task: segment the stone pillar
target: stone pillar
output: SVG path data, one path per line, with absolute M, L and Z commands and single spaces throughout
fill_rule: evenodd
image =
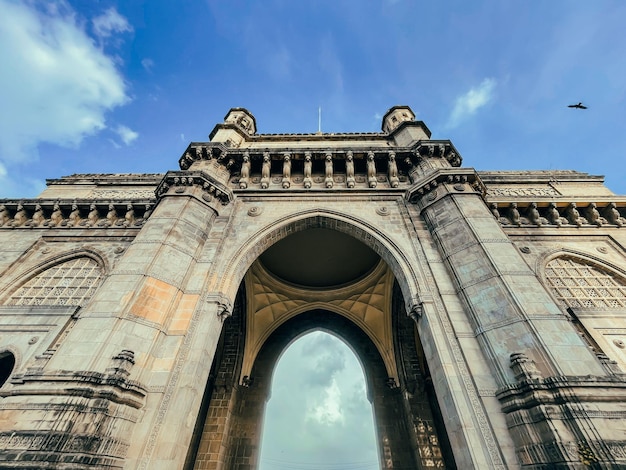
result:
M 458 294 L 466 306 L 466 312 L 499 385 L 504 386 L 516 381 L 508 360 L 511 353 L 522 352 L 531 358 L 544 376 L 557 375 L 604 375 L 604 369 L 521 257 L 517 249 L 494 218 L 481 196 L 467 182 L 475 177 L 473 170 L 462 170 L 450 168 L 435 171 L 417 181 L 408 194 L 409 199 L 416 203 L 456 285 Z
M 478 181 L 473 187 L 469 184 L 475 177 L 472 170 L 442 168 L 417 178 L 407 197 L 421 209 L 421 214 L 451 277 L 485 359 L 498 386 L 497 395 L 522 468 L 623 468 L 616 457 L 626 445 L 620 430 L 625 429 L 623 404 L 626 382 L 607 370 L 583 340 L 567 317 L 554 302 L 540 281 L 526 264 L 477 191 Z M 613 410 L 620 407 L 620 412 L 611 414 L 606 412 L 608 402 Z
M 20 412 L 23 438 L 8 440 L 3 447 L 6 451 L 0 461 L 0 468 L 15 468 L 16 461 L 40 462 L 27 468 L 48 468 L 48 462 L 65 462 L 64 468 L 137 468 L 162 469 L 181 468 L 185 458 L 224 317 L 230 310 L 229 301 L 219 294 L 202 292 L 212 261 L 215 245 L 221 242 L 221 234 L 211 235 L 213 222 L 218 214 L 227 216 L 233 196 L 225 185 L 205 171 L 168 172 L 157 189 L 159 200 L 151 216 L 119 262 L 75 320 L 80 327 L 68 330 L 58 350 L 16 379 L 10 402 L 12 410 Z

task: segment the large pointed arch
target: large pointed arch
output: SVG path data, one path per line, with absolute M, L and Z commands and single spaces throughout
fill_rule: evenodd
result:
M 261 228 L 244 242 L 240 242 L 239 247 L 227 263 L 221 275 L 217 290 L 229 299 L 233 299 L 246 272 L 258 257 L 268 248 L 282 239 L 294 233 L 313 228 L 323 228 L 338 231 L 353 237 L 373 250 L 387 263 L 397 280 L 407 305 L 407 310 L 421 303 L 420 283 L 421 277 L 410 262 L 406 252 L 406 247 L 400 247 L 393 239 L 370 223 L 347 214 L 328 210 L 312 209 L 278 219 L 271 224 Z

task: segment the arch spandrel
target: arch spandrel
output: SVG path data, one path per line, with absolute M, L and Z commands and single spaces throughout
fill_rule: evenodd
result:
M 250 376 L 255 359 L 265 342 L 281 325 L 300 314 L 313 309 L 324 309 L 340 315 L 351 321 L 365 332 L 379 352 L 387 370 L 388 376 L 398 381 L 391 325 L 391 294 L 395 277 L 385 262 L 379 261 L 377 267 L 369 274 L 355 283 L 336 289 L 314 290 L 292 286 L 280 281 L 267 272 L 260 263 L 254 263 L 245 278 L 248 301 L 246 328 L 246 341 L 240 383 L 245 376 Z

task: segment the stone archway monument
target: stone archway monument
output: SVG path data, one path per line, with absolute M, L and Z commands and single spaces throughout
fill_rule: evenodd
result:
M 205 142 L 192 142 L 179 160 L 180 169 L 163 175 L 82 175 L 53 181 L 36 201 L 6 201 L 0 209 L 0 233 L 13 248 L 0 262 L 5 274 L 0 279 L 0 327 L 21 333 L 0 342 L 4 382 L 0 389 L 0 468 L 251 470 L 257 467 L 260 433 L 272 372 L 282 351 L 296 337 L 313 329 L 325 329 L 345 339 L 364 365 L 368 396 L 373 404 L 381 469 L 471 468 L 476 469 L 619 467 L 625 463 L 626 387 L 621 370 L 609 356 L 589 346 L 594 334 L 579 334 L 591 321 L 619 347 L 619 328 L 609 328 L 594 312 L 566 310 L 543 284 L 541 258 L 529 262 L 529 240 L 541 230 L 537 247 L 561 236 L 613 230 L 623 225 L 625 203 L 605 195 L 580 214 L 575 203 L 564 201 L 548 175 L 481 174 L 462 166 L 461 156 L 449 140 L 430 140 L 430 131 L 407 106 L 395 106 L 384 115 L 381 133 L 258 134 L 254 116 L 244 108 L 232 108 Z M 90 253 L 73 275 L 63 264 L 74 253 Z M 72 305 L 49 304 L 57 282 Z M 559 287 L 558 273 L 551 267 L 549 285 Z M 567 174 L 585 181 L 589 192 L 595 177 Z M 626 272 L 626 262 L 614 261 L 613 272 Z M 615 280 L 610 292 L 622 292 Z M 594 346 L 609 344 L 600 337 Z

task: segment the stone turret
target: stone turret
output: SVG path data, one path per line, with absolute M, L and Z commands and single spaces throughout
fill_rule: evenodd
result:
M 382 126 L 382 131 L 388 134 L 394 138 L 396 145 L 403 146 L 407 146 L 417 141 L 430 139 L 431 133 L 425 124 L 421 121 L 415 121 L 415 115 L 409 106 L 395 106 L 389 109 L 383 117 Z
M 211 141 L 224 143 L 229 147 L 238 147 L 250 136 L 256 134 L 256 121 L 253 115 L 246 108 L 231 108 L 224 118 L 224 122 L 215 126 L 209 137 Z

